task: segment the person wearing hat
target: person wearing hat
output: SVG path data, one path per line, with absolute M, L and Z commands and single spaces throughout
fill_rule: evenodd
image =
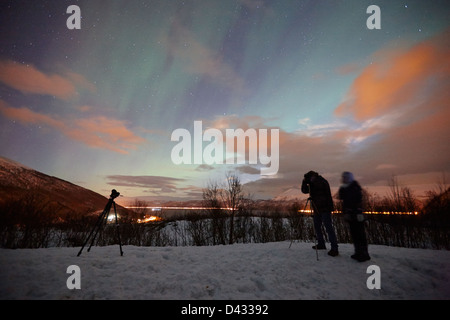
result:
M 339 198 L 342 202 L 343 211 L 345 220 L 349 223 L 350 233 L 353 240 L 355 253 L 350 257 L 360 262 L 370 260 L 370 257 L 368 253 L 368 245 L 365 232 L 364 217 L 362 206 L 362 189 L 358 182 L 354 178 L 352 173 L 347 171 L 342 173 L 342 184 L 338 192 Z
M 321 227 L 323 223 L 331 245 L 331 249 L 327 254 L 331 256 L 337 256 L 339 253 L 337 239 L 331 219 L 331 213 L 334 207 L 330 188 L 328 181 L 316 172 L 314 171 L 310 171 L 305 174 L 302 182 L 301 191 L 306 194 L 310 193 L 310 198 L 312 202 L 313 211 L 314 211 L 313 217 L 314 225 L 317 241 L 317 245 L 313 246 L 313 249 L 326 249 L 325 242 Z

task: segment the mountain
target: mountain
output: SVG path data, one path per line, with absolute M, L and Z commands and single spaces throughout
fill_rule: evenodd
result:
M 298 201 L 307 198 L 307 195 L 303 194 L 301 191 L 300 187 L 297 188 L 293 187 L 274 197 L 273 200 L 280 201 Z
M 97 193 L 56 177 L 50 176 L 27 167 L 19 163 L 6 158 L 0 157 L 0 209 L 4 206 L 13 203 L 24 205 L 31 202 L 35 205 L 54 208 L 61 214 L 70 212 L 83 213 L 91 213 L 99 210 L 103 210 L 108 200 L 108 198 Z

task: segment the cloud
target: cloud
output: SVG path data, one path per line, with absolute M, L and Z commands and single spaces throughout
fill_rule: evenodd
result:
M 95 91 L 95 86 L 88 81 L 81 75 L 69 71 L 65 76 L 54 74 L 46 74 L 31 65 L 18 63 L 14 61 L 6 60 L 8 61 L 0 61 L 0 82 L 23 93 L 28 94 L 33 94 L 52 95 L 66 101 L 77 94 L 77 86 L 91 91 Z
M 398 167 L 397 165 L 391 164 L 386 164 L 384 163 L 379 165 L 374 169 L 378 170 L 395 169 L 399 168 Z
M 304 173 L 310 170 L 318 171 L 328 179 L 332 188 L 337 188 L 340 183 L 339 179 L 341 171 L 352 171 L 364 187 L 386 185 L 393 173 L 401 178 L 413 175 L 423 177 L 430 172 L 450 172 L 450 143 L 450 127 L 447 122 L 450 117 L 450 39 L 449 30 L 406 49 L 383 49 L 373 54 L 373 63 L 358 69 L 356 64 L 346 66 L 341 72 L 359 72 L 347 93 L 346 100 L 336 106 L 334 115 L 339 116 L 326 123 L 314 123 L 308 117 L 298 120 L 299 129 L 291 132 L 280 129 L 279 151 L 280 161 L 278 174 L 273 177 L 262 177 L 246 184 L 253 194 L 269 197 L 299 187 Z M 263 128 L 268 121 L 260 117 L 237 117 L 230 116 L 218 118 L 211 122 L 211 127 L 224 128 Z M 424 185 L 430 182 L 424 180 Z
M 307 125 L 312 131 L 307 134 L 300 130 L 293 132 L 280 131 L 280 161 L 278 174 L 274 177 L 264 177 L 246 184 L 247 188 L 259 197 L 271 197 L 291 189 L 298 189 L 304 173 L 313 169 L 328 179 L 332 188 L 336 189 L 340 183 L 339 178 L 341 171 L 353 171 L 363 187 L 387 186 L 387 182 L 392 175 L 396 175 L 400 178 L 416 175 L 425 178 L 429 172 L 450 172 L 450 146 L 448 142 L 450 135 L 450 128 L 448 121 L 450 114 L 448 94 L 444 87 L 437 85 L 432 96 L 426 96 L 424 100 L 414 108 L 402 112 L 400 116 L 382 115 L 359 122 L 352 122 L 347 126 L 335 126 L 331 124 L 316 125 L 306 119 L 301 125 Z M 422 192 L 428 187 L 430 178 L 415 182 L 415 187 Z
M 169 192 L 175 192 L 178 188 L 178 183 L 184 182 L 185 179 L 169 177 L 159 176 L 151 176 L 147 175 L 141 176 L 114 175 L 111 175 L 106 178 L 111 181 L 107 183 L 110 185 L 128 187 L 145 188 L 150 189 L 151 192 L 159 194 Z
M 206 164 L 202 164 L 197 167 L 196 167 L 195 171 L 204 172 L 210 171 L 215 169 L 214 168 L 214 167 L 210 165 Z
M 450 119 L 449 101 L 446 102 L 442 101 L 442 109 L 421 118 L 409 125 L 399 126 L 393 127 L 385 131 L 378 140 L 372 143 L 370 149 L 365 150 L 365 155 L 372 163 L 374 158 L 379 162 L 378 166 L 384 163 L 392 164 L 395 173 L 404 174 L 420 173 L 432 171 L 449 171 L 450 167 L 448 159 L 450 159 L 450 146 L 448 142 L 450 135 L 450 128 L 448 124 L 448 119 Z M 433 108 L 430 101 L 429 107 Z
M 355 80 L 348 93 L 348 99 L 336 108 L 335 113 L 340 116 L 351 115 L 361 124 L 360 128 L 371 140 L 365 148 L 353 154 L 354 159 L 360 159 L 365 162 L 348 161 L 366 175 L 368 181 L 379 179 L 380 170 L 397 174 L 413 174 L 435 171 L 449 171 L 450 148 L 448 142 L 450 135 L 450 128 L 448 124 L 450 99 L 450 28 L 443 32 L 406 50 L 381 50 L 373 55 L 376 61 L 365 68 Z
M 91 147 L 106 149 L 123 154 L 127 154 L 129 150 L 136 149 L 137 146 L 145 141 L 145 139 L 138 136 L 128 129 L 123 121 L 100 116 L 100 117 L 77 119 L 74 122 L 74 127 L 63 131 L 69 137 L 75 140 L 80 141 Z
M 217 116 L 211 121 L 204 121 L 204 126 L 214 128 L 221 130 L 226 129 L 237 129 L 239 128 L 244 130 L 244 131 L 250 128 L 258 129 L 259 128 L 268 128 L 265 124 L 267 120 L 259 116 L 254 116 L 250 115 L 246 116 L 240 116 L 236 114 L 230 114 L 232 115 L 221 116 Z
M 436 91 L 439 91 L 442 86 L 448 86 L 448 79 L 450 72 L 450 28 L 432 39 L 420 43 L 406 50 L 381 50 L 373 55 L 374 61 L 362 71 L 360 75 L 356 78 L 347 94 L 346 101 L 342 102 L 335 110 L 337 116 L 353 115 L 357 121 L 361 121 L 380 116 L 393 111 L 407 111 L 422 101 L 432 98 Z
M 337 132 L 343 130 L 346 126 L 345 122 L 335 121 L 329 123 L 319 124 L 313 124 L 309 118 L 299 119 L 298 123 L 303 127 L 297 131 L 298 133 L 309 136 L 321 136 L 328 135 L 333 132 Z
M 57 130 L 73 140 L 79 141 L 91 147 L 110 150 L 119 153 L 126 154 L 131 150 L 136 149 L 137 146 L 146 140 L 138 136 L 128 129 L 123 121 L 102 116 L 98 117 L 70 119 L 60 119 L 54 116 L 41 114 L 28 108 L 16 108 L 8 106 L 5 102 L 0 100 L 0 112 L 4 114 L 7 118 L 15 120 L 25 124 L 37 124 L 49 127 Z
M 237 167 L 237 171 L 244 174 L 260 175 L 260 171 L 261 172 L 259 168 L 256 168 L 249 165 L 244 165 L 246 166 L 241 166 Z
M 8 106 L 4 101 L 0 100 L 0 111 L 8 118 L 16 120 L 22 123 L 33 124 L 40 124 L 55 128 L 62 130 L 65 128 L 65 124 L 61 121 L 47 115 L 40 114 L 31 110 L 27 108 L 13 108 Z
M 203 194 L 203 187 L 193 186 L 194 185 L 189 185 L 189 186 L 181 188 L 178 189 L 183 192 L 184 197 L 185 197 L 188 199 L 201 199 Z

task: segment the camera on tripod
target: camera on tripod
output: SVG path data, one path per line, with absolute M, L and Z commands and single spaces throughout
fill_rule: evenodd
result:
M 114 189 L 111 192 L 110 198 L 106 204 L 105 208 L 99 217 L 94 227 L 91 232 L 88 236 L 80 250 L 77 256 L 80 256 L 84 248 L 90 239 L 92 238 L 91 243 L 87 251 L 89 252 L 91 248 L 94 243 L 96 237 L 103 225 L 105 225 L 108 218 L 111 207 L 113 206 L 114 208 L 115 219 L 117 231 L 117 236 L 120 248 L 120 252 L 121 256 L 123 255 L 122 246 L 120 236 L 118 220 L 117 216 L 116 205 L 114 199 L 118 197 L 121 194 Z
M 120 193 L 115 190 L 116 189 L 113 189 L 110 196 L 110 199 L 114 199 L 118 197 L 120 194 Z

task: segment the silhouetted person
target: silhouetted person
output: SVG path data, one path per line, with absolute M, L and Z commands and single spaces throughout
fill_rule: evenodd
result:
M 339 190 L 339 199 L 342 200 L 343 208 L 344 218 L 349 224 L 351 236 L 353 240 L 355 252 L 351 257 L 356 260 L 361 262 L 370 260 L 370 257 L 368 253 L 368 245 L 365 231 L 364 220 L 364 216 L 362 208 L 362 190 L 358 182 L 354 180 L 353 174 L 350 172 L 342 172 L 342 184 Z
M 314 212 L 313 217 L 314 225 L 317 241 L 317 246 L 313 246 L 313 249 L 326 249 L 325 242 L 321 226 L 323 224 L 327 233 L 331 246 L 331 250 L 327 253 L 331 256 L 337 256 L 339 253 L 336 235 L 332 224 L 331 213 L 333 210 L 333 202 L 328 181 L 318 174 L 317 172 L 311 171 L 305 174 L 302 183 L 301 189 L 303 193 L 308 194 L 309 192 L 313 205 L 312 205 Z

